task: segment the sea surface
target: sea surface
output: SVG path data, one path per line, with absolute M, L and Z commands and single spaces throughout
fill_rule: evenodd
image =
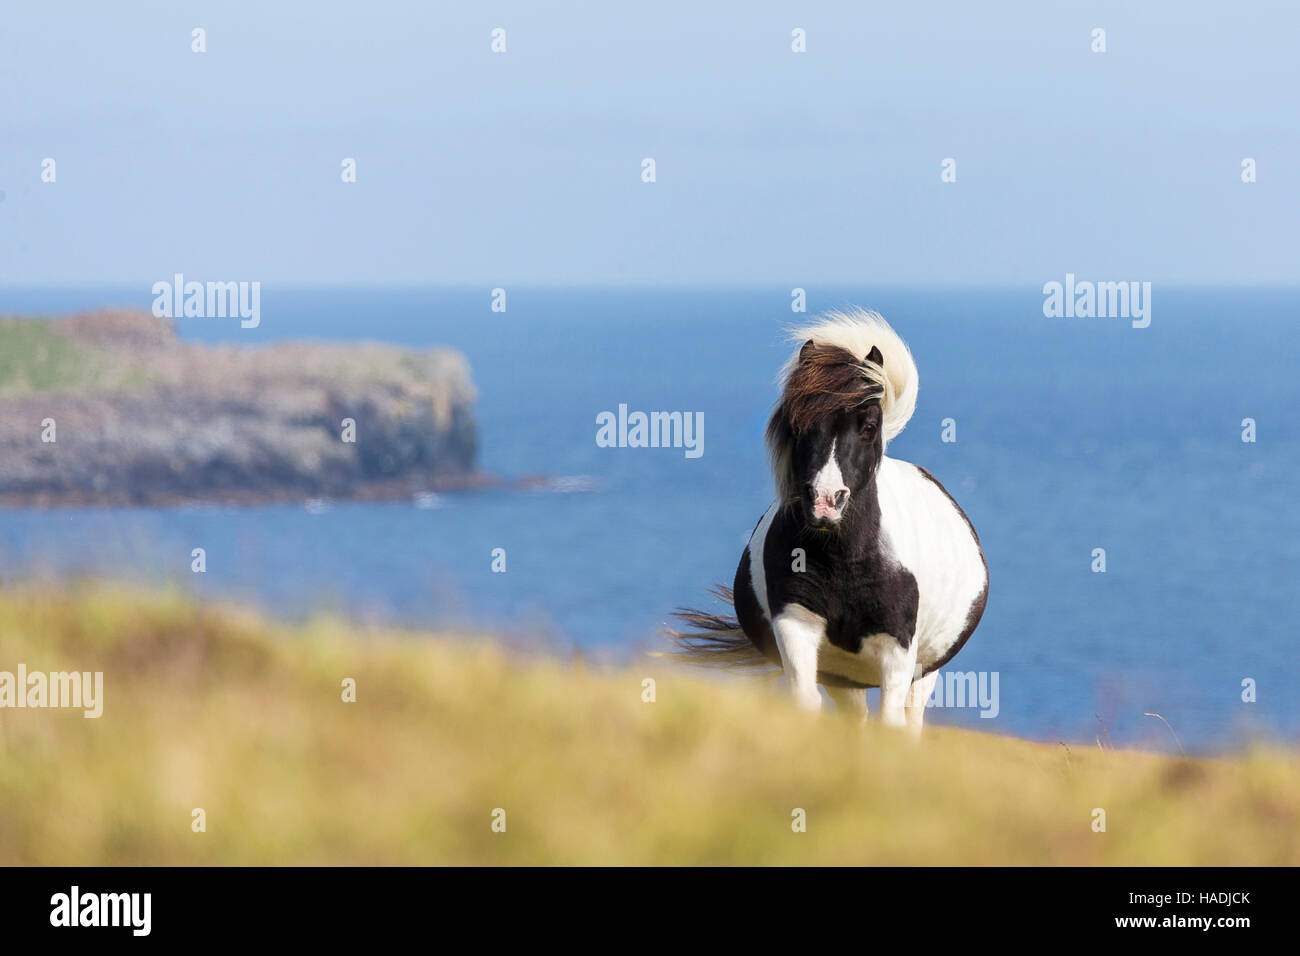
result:
M 982 625 L 948 669 L 997 676 L 997 717 L 983 718 L 975 707 L 935 709 L 927 719 L 1082 746 L 1130 744 L 1165 750 L 1212 751 L 1253 739 L 1300 740 L 1300 673 L 1296 600 L 1300 555 L 1300 424 L 1300 289 L 1175 287 L 1154 285 L 1150 327 L 1137 330 L 1124 318 L 1045 318 L 1040 287 L 965 289 L 845 288 L 808 290 L 809 312 L 855 303 L 880 310 L 910 343 L 921 372 L 917 414 L 888 452 L 932 470 L 964 508 L 983 540 L 992 589 Z M 657 632 L 677 604 L 711 605 L 706 586 L 730 582 L 745 541 L 772 494 L 761 438 L 792 314 L 790 288 L 511 288 L 505 313 L 490 310 L 490 289 L 264 289 L 259 328 L 245 330 L 232 319 L 181 319 L 180 334 L 196 340 L 248 343 L 303 337 L 454 346 L 469 356 L 477 386 L 482 470 L 505 476 L 540 474 L 554 479 L 547 489 L 481 491 L 392 504 L 317 502 L 300 506 L 0 510 L 0 573 L 5 579 L 96 576 L 178 585 L 211 600 L 252 604 L 286 619 L 326 610 L 360 620 L 497 634 L 602 658 L 629 658 L 657 645 Z M 629 408 L 704 413 L 703 455 L 691 459 L 682 448 L 607 448 L 596 444 L 597 415 Z M 150 307 L 149 288 L 0 289 L 0 314 L 54 314 L 112 304 Z M 207 549 L 207 573 L 189 571 L 193 547 Z M 505 549 L 505 573 L 491 570 L 497 548 Z M 1243 442 L 1244 419 L 1254 420 L 1256 441 Z M 943 442 L 944 420 L 955 422 L 955 442 Z

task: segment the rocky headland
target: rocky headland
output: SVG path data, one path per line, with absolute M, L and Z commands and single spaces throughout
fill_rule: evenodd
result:
M 487 480 L 476 473 L 475 391 L 465 356 L 451 349 L 412 350 L 384 344 L 288 342 L 255 346 L 203 345 L 177 339 L 171 322 L 148 313 L 110 310 L 56 319 L 0 319 L 0 505 L 113 504 L 168 504 L 196 501 L 230 502 L 297 501 L 312 498 L 395 498 L 476 485 Z

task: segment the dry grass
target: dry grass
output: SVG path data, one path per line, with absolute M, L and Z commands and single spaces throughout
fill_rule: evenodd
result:
M 0 710 L 0 863 L 7 864 L 633 864 L 1300 864 L 1300 766 L 1292 753 L 1258 751 L 1234 760 L 1199 760 L 1037 743 L 936 727 L 919 746 L 878 727 L 859 728 L 835 717 L 807 719 L 770 691 L 748 686 L 714 686 L 657 663 L 620 671 L 594 671 L 507 652 L 488 642 L 423 639 L 417 635 L 358 633 L 334 620 L 274 628 L 253 617 L 196 607 L 182 598 L 87 586 L 74 596 L 33 590 L 0 592 L 0 670 L 103 670 L 105 714 L 96 721 L 67 710 Z M 357 679 L 357 703 L 343 703 L 339 686 L 346 676 Z M 657 702 L 642 702 L 642 679 L 657 679 Z M 206 810 L 207 832 L 191 832 L 191 810 Z M 793 809 L 807 811 L 807 833 L 791 832 Z M 494 807 L 506 809 L 506 833 L 490 829 Z M 1092 832 L 1093 808 L 1107 811 L 1107 832 Z

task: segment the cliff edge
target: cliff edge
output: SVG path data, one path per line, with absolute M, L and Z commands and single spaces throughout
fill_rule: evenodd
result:
M 8 505 L 166 503 L 185 501 L 299 500 L 311 497 L 391 497 L 474 483 L 476 437 L 472 406 L 476 395 L 465 356 L 450 349 L 409 350 L 385 344 L 288 342 L 255 346 L 203 345 L 177 339 L 171 321 L 140 312 L 109 310 L 57 319 L 0 319 L 0 502 Z

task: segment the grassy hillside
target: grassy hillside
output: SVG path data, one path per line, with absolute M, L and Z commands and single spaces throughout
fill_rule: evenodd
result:
M 836 717 L 806 718 L 768 688 L 712 685 L 657 663 L 607 673 L 505 652 L 490 643 L 359 632 L 337 621 L 274 629 L 253 617 L 198 608 L 182 598 L 86 587 L 74 597 L 32 590 L 0 592 L 0 670 L 103 670 L 105 711 L 98 721 L 60 710 L 0 710 L 0 864 L 508 863 L 1191 864 L 1300 864 L 1300 765 L 1293 754 L 1260 751 L 1233 761 L 1196 760 L 1041 743 L 934 727 L 920 746 L 874 725 L 864 729 Z M 1092 811 L 1106 809 L 1107 833 L 1092 832 Z M 807 832 L 791 832 L 793 809 L 806 810 Z M 191 831 L 192 809 L 206 810 L 206 832 Z M 341 700 L 343 679 L 356 679 L 356 703 Z M 656 678 L 656 702 L 642 702 L 644 678 Z M 506 833 L 491 831 L 494 809 L 506 810 Z

